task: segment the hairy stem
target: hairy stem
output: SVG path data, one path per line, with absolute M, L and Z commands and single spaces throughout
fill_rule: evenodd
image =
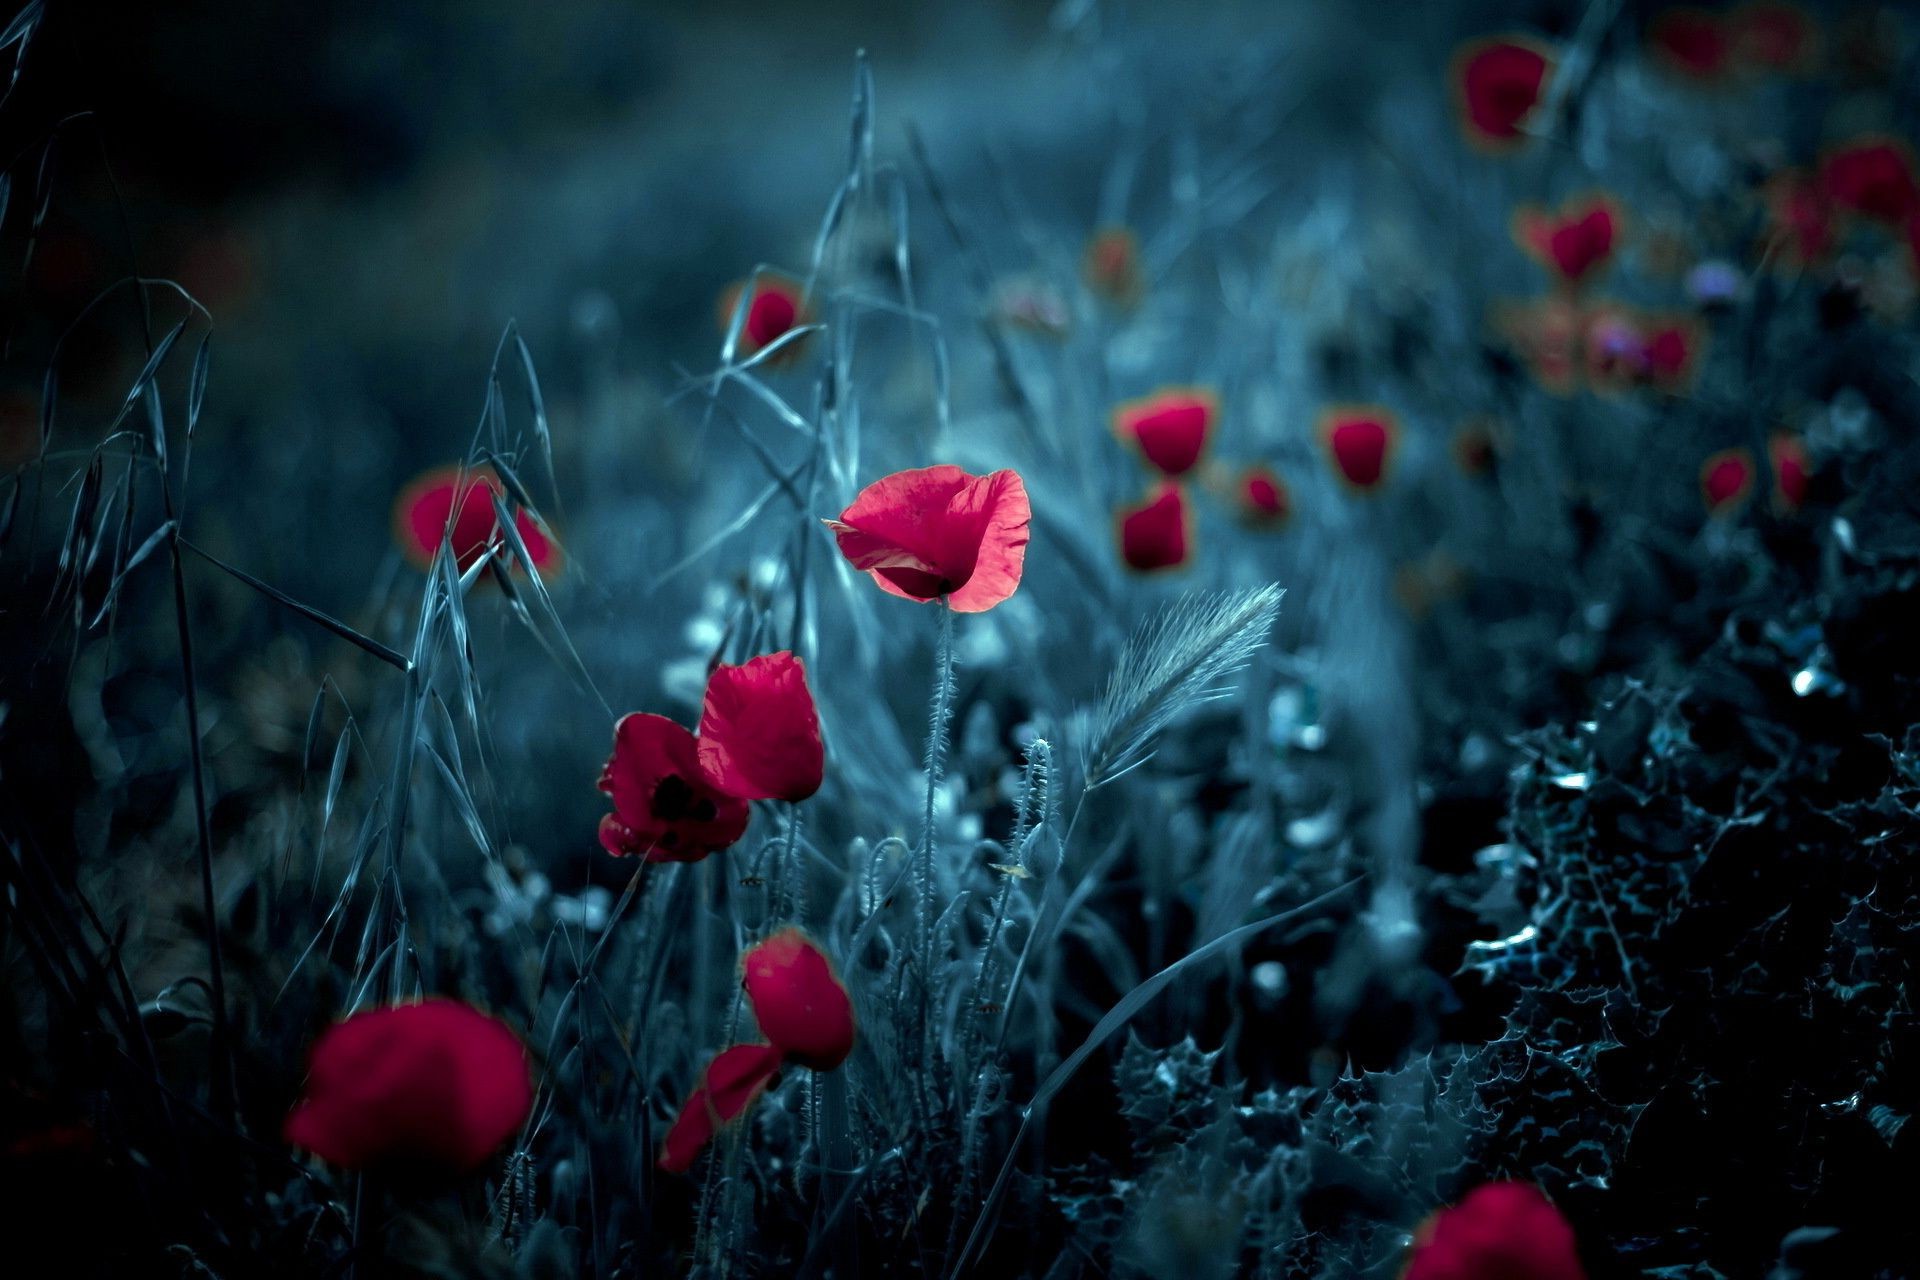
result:
M 916 905 L 916 948 L 922 980 L 923 1034 L 930 1039 L 933 1020 L 933 961 L 934 943 L 937 841 L 935 812 L 936 796 L 944 778 L 953 695 L 952 612 L 944 596 L 941 598 L 936 653 L 935 681 L 925 761 L 926 781 L 922 842 L 916 856 L 915 875 Z

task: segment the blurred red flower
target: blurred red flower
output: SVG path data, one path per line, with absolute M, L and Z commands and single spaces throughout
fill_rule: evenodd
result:
M 719 1053 L 702 1072 L 701 1082 L 690 1094 L 665 1138 L 657 1166 L 669 1172 L 685 1172 L 721 1126 L 739 1117 L 777 1077 L 783 1061 L 781 1051 L 773 1045 L 735 1045 Z
M 1579 285 L 1608 263 L 1615 249 L 1620 220 L 1617 206 L 1606 196 L 1593 196 L 1569 201 L 1557 213 L 1530 206 L 1521 208 L 1515 216 L 1513 231 L 1518 244 L 1569 285 Z
M 1089 288 L 1110 303 L 1121 306 L 1130 306 L 1137 302 L 1144 288 L 1138 241 L 1133 232 L 1125 227 L 1106 227 L 1095 232 L 1088 242 L 1082 261 L 1082 275 Z
M 1738 55 L 1750 65 L 1771 71 L 1793 71 L 1806 67 L 1812 60 L 1816 39 L 1815 19 L 1798 6 L 1778 0 L 1753 0 L 1732 10 L 1727 19 Z
M 801 801 L 816 793 L 823 779 L 824 750 L 815 702 L 807 683 L 804 662 L 787 650 L 753 658 L 743 665 L 719 664 L 709 676 L 697 739 L 697 754 L 702 770 L 715 787 L 736 798 Z
M 1113 428 L 1122 441 L 1136 447 L 1149 463 L 1170 478 L 1184 475 L 1198 463 L 1219 410 L 1217 398 L 1204 388 L 1166 388 L 1147 397 L 1122 404 L 1113 413 Z
M 926 603 L 944 596 L 949 607 L 960 612 L 982 612 L 1012 596 L 1021 581 L 1032 511 L 1022 479 L 1010 469 L 975 477 L 954 466 L 945 464 L 894 473 L 864 488 L 838 518 L 824 521 L 834 533 L 841 553 L 857 569 L 869 573 L 884 592 Z
M 638 854 L 651 861 L 695 861 L 737 842 L 747 827 L 751 799 L 805 800 L 818 790 L 824 773 L 824 750 L 817 712 L 802 660 L 783 650 L 738 665 L 720 664 L 709 675 L 698 736 L 666 717 L 639 712 L 624 717 L 616 724 L 614 749 L 601 774 L 598 788 L 613 798 L 615 812 L 602 818 L 599 830 L 602 846 L 615 855 Z
M 1346 406 L 1327 410 L 1320 420 L 1318 434 L 1339 477 L 1352 489 L 1363 492 L 1374 490 L 1384 478 L 1398 438 L 1398 422 L 1388 410 L 1375 406 Z
M 1649 29 L 1649 41 L 1656 54 L 1671 68 L 1689 77 L 1700 80 L 1715 79 L 1728 70 L 1735 45 L 1735 32 L 1721 15 L 1705 9 L 1684 6 L 1669 9 L 1657 15 Z
M 1435 1213 L 1417 1233 L 1402 1280 L 1585 1280 L 1573 1231 L 1559 1211 L 1536 1186 L 1516 1182 L 1501 1182 L 1479 1185 L 1457 1204 Z
M 1666 390 L 1676 390 L 1687 384 L 1696 365 L 1702 344 L 1702 335 L 1698 327 L 1682 319 L 1651 321 L 1642 330 L 1640 342 L 1641 363 L 1647 378 L 1656 386 Z
M 820 1071 L 835 1069 L 850 1055 L 857 1031 L 850 999 L 824 952 L 797 927 L 778 931 L 751 949 L 743 960 L 743 985 L 767 1044 L 734 1045 L 715 1057 L 703 1073 L 702 1082 L 687 1100 L 664 1142 L 658 1166 L 671 1172 L 684 1172 L 721 1126 L 742 1114 L 788 1063 Z
M 613 752 L 603 768 L 597 787 L 613 799 L 614 812 L 603 817 L 598 830 L 602 847 L 618 856 L 638 855 L 649 861 L 697 861 L 736 842 L 745 832 L 749 818 L 748 801 L 725 793 L 707 774 L 694 734 L 666 717 L 646 712 L 624 715 L 616 725 Z
M 1710 515 L 1727 514 L 1737 509 L 1749 495 L 1755 478 L 1755 465 L 1751 454 L 1746 448 L 1730 448 L 1713 454 L 1702 464 L 1699 481 L 1702 499 Z
M 346 1169 L 407 1166 L 462 1174 L 478 1166 L 523 1124 L 531 1107 L 532 1089 L 525 1051 L 518 1037 L 503 1023 L 455 1000 L 436 998 L 417 1003 L 373 1009 L 351 1015 L 322 1034 L 312 1048 L 307 1082 L 283 1129 L 286 1140 Z
M 738 355 L 750 358 L 796 327 L 809 322 L 802 284 L 783 276 L 763 273 L 752 282 L 752 291 L 738 341 Z M 734 282 L 723 291 L 717 307 L 718 321 L 723 334 L 732 324 L 742 291 L 747 288 L 747 282 Z M 797 345 L 791 345 L 772 359 L 783 359 L 797 351 Z
M 776 932 L 746 953 L 743 968 L 745 990 L 763 1034 L 793 1062 L 814 1070 L 830 1070 L 840 1065 L 852 1051 L 855 1035 L 855 1022 L 850 999 L 824 952 L 800 929 L 790 927 Z
M 1509 146 L 1523 138 L 1525 122 L 1540 103 L 1554 64 L 1544 46 L 1520 36 L 1500 36 L 1468 42 L 1454 56 L 1451 79 L 1461 124 L 1471 141 L 1496 148 Z
M 492 497 L 505 491 L 499 479 L 489 470 L 445 466 L 425 472 L 406 485 L 395 503 L 393 521 L 396 540 L 409 561 L 421 569 L 429 568 L 444 536 L 450 540 L 458 570 L 463 573 L 504 541 L 500 532 Z M 523 509 L 515 511 L 514 524 L 537 571 L 545 578 L 559 565 L 559 549 L 532 514 Z
M 1803 503 L 1811 472 L 1809 458 L 1803 441 L 1793 433 L 1782 431 L 1774 434 L 1769 441 L 1769 458 L 1773 479 L 1773 496 L 1776 509 L 1788 513 L 1798 510 Z
M 1899 228 L 1920 208 L 1920 184 L 1916 183 L 1912 154 L 1902 143 L 1891 138 L 1867 137 L 1854 140 L 1828 153 L 1820 169 L 1821 188 L 1836 207 Z
M 1235 490 L 1239 513 L 1247 523 L 1271 527 L 1286 523 L 1292 512 L 1292 496 L 1284 480 L 1271 468 L 1264 465 L 1253 465 L 1242 471 L 1237 480 Z
M 1123 509 L 1118 516 L 1118 533 L 1122 558 L 1127 565 L 1136 570 L 1151 571 L 1178 567 L 1186 563 L 1192 538 L 1190 531 L 1191 520 L 1184 489 L 1176 482 L 1168 481 L 1158 486 L 1151 496 L 1140 505 Z
M 1768 180 L 1764 191 L 1769 219 L 1767 247 L 1781 253 L 1790 262 L 1803 265 L 1816 262 L 1825 257 L 1833 242 L 1833 212 L 1823 185 L 1802 171 L 1785 169 Z

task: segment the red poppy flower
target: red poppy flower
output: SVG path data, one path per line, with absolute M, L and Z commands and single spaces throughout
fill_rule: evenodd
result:
M 1497 148 L 1509 145 L 1524 137 L 1524 124 L 1542 100 L 1554 63 L 1543 47 L 1522 37 L 1504 36 L 1469 42 L 1455 55 L 1451 80 L 1462 126 L 1472 141 Z
M 1113 304 L 1127 306 L 1137 302 L 1143 288 L 1138 242 L 1133 232 L 1126 227 L 1108 227 L 1095 232 L 1089 241 L 1082 262 L 1082 276 L 1092 291 Z
M 1151 571 L 1179 567 L 1187 561 L 1191 540 L 1191 519 L 1184 491 L 1178 483 L 1163 482 L 1143 504 L 1121 510 L 1117 523 L 1122 560 L 1134 570 Z
M 1579 285 L 1607 264 L 1615 248 L 1620 217 L 1613 202 L 1602 195 L 1569 202 L 1557 214 L 1530 206 L 1521 209 L 1515 217 L 1514 234 L 1519 244 L 1569 285 Z
M 1168 388 L 1145 398 L 1122 404 L 1113 413 L 1113 426 L 1118 437 L 1137 448 L 1147 461 L 1168 477 L 1182 476 L 1198 463 L 1219 408 L 1216 397 L 1208 390 L 1196 388 Z
M 750 949 L 743 962 L 743 985 L 763 1034 L 791 1061 L 814 1070 L 830 1070 L 842 1064 L 853 1049 L 855 1022 L 850 999 L 826 955 L 799 929 L 786 927 Z
M 748 827 L 749 807 L 746 800 L 727 794 L 707 775 L 694 734 L 670 719 L 655 714 L 635 713 L 623 717 L 616 726 L 613 752 L 602 771 L 597 787 L 612 798 L 615 811 L 601 818 L 599 838 L 606 851 L 619 856 L 638 855 L 649 861 L 696 861 L 737 842 Z
M 1765 195 L 1769 219 L 1768 242 L 1792 262 L 1802 264 L 1817 262 L 1825 256 L 1834 241 L 1833 212 L 1823 186 L 1804 173 L 1790 170 L 1775 174 L 1767 183 Z
M 523 1124 L 531 1107 L 532 1088 L 524 1047 L 508 1026 L 460 1002 L 431 998 L 423 1002 L 373 1009 L 354 1014 L 326 1031 L 313 1046 L 306 1086 L 283 1126 L 286 1140 L 346 1169 L 421 1165 L 461 1174 L 478 1166 Z
M 1696 327 L 1683 321 L 1657 322 L 1643 331 L 1641 338 L 1641 363 L 1649 380 L 1662 389 L 1673 390 L 1685 385 L 1690 378 L 1698 358 L 1702 335 Z
M 722 792 L 742 800 L 764 799 L 805 800 L 818 790 L 823 778 L 824 752 L 818 716 L 802 660 L 787 651 L 756 657 L 741 665 L 718 665 L 709 676 L 696 745 L 699 763 L 706 778 Z
M 1277 526 L 1286 522 L 1292 513 L 1292 496 L 1284 480 L 1268 466 L 1254 465 L 1244 470 L 1238 478 L 1235 491 L 1239 512 L 1247 522 L 1258 525 Z
M 1363 492 L 1375 489 L 1385 476 L 1398 436 L 1398 422 L 1388 410 L 1372 406 L 1332 408 L 1323 414 L 1318 432 L 1338 475 L 1352 489 Z
M 1816 36 L 1814 21 L 1805 10 L 1780 0 L 1754 0 L 1733 10 L 1728 19 L 1738 54 L 1750 65 L 1773 71 L 1791 71 L 1804 67 L 1811 60 Z
M 754 355 L 797 326 L 807 323 L 808 315 L 801 283 L 782 276 L 762 274 L 752 282 L 753 290 L 738 340 L 737 352 L 745 358 Z M 745 282 L 736 282 L 723 291 L 716 310 L 722 333 L 731 326 Z M 784 358 L 796 349 L 791 346 L 781 352 L 779 358 Z
M 1649 29 L 1649 39 L 1654 50 L 1667 65 L 1687 76 L 1702 80 L 1714 79 L 1728 69 L 1734 47 L 1734 34 L 1725 20 L 1715 12 L 1691 7 L 1677 7 L 1660 14 Z
M 393 507 L 395 536 L 405 556 L 419 568 L 429 568 L 445 535 L 453 548 L 456 566 L 463 573 L 502 542 L 492 496 L 506 491 L 492 472 L 449 466 L 430 470 L 406 485 Z M 515 526 L 537 571 L 545 578 L 559 563 L 559 550 L 534 517 L 524 509 L 515 511 Z
M 1835 206 L 1899 228 L 1920 206 L 1920 184 L 1916 183 L 1912 155 L 1901 142 L 1883 138 L 1861 138 L 1831 152 L 1822 164 L 1820 178 L 1825 193 Z
M 659 1167 L 670 1172 L 685 1172 L 721 1126 L 739 1117 L 777 1077 L 783 1061 L 781 1050 L 774 1045 L 735 1045 L 718 1054 L 702 1072 L 701 1083 L 692 1091 L 667 1135 L 658 1160 Z
M 856 569 L 869 573 L 882 591 L 925 603 L 945 596 L 949 607 L 960 612 L 982 612 L 1012 596 L 1021 581 L 1032 511 L 1022 479 L 1010 469 L 975 477 L 954 466 L 945 464 L 890 474 L 863 489 L 837 519 L 824 521 L 834 531 L 840 551 Z
M 1769 456 L 1773 480 L 1773 495 L 1776 508 L 1783 512 L 1797 511 L 1803 503 L 1811 472 L 1809 458 L 1803 441 L 1793 433 L 1781 431 L 1774 434 L 1769 440 Z
M 1722 515 L 1737 509 L 1746 499 L 1754 482 L 1755 468 L 1752 456 L 1745 448 L 1731 448 L 1712 455 L 1702 464 L 1699 481 L 1702 498 L 1710 515 Z
M 1402 1280 L 1585 1280 L 1572 1229 L 1561 1214 L 1538 1188 L 1524 1183 L 1504 1182 L 1481 1185 L 1458 1203 L 1433 1215 L 1417 1234 Z

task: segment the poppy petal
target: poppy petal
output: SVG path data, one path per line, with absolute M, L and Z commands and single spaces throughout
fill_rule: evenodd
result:
M 1859 138 L 1829 154 L 1821 167 L 1820 181 L 1827 197 L 1836 207 L 1897 227 L 1920 208 L 1920 181 L 1916 181 L 1913 158 L 1903 144 L 1890 138 Z
M 949 595 L 948 605 L 958 613 L 982 612 L 1007 599 L 1017 590 L 1023 574 L 1025 553 L 1030 537 L 1031 505 L 1022 480 L 1013 470 L 1003 469 L 972 480 L 949 504 L 949 553 L 957 559 L 964 552 L 970 562 L 966 580 Z
M 1121 439 L 1137 447 L 1148 462 L 1169 478 L 1184 475 L 1196 465 L 1204 450 L 1211 426 L 1217 414 L 1217 400 L 1205 389 L 1172 389 L 1120 406 L 1114 413 L 1114 429 Z
M 1092 291 L 1114 305 L 1129 306 L 1137 302 L 1144 286 L 1140 268 L 1138 240 L 1130 229 L 1123 227 L 1108 227 L 1097 231 L 1089 240 L 1082 262 L 1083 277 Z
M 1654 50 L 1668 66 L 1686 76 L 1700 80 L 1713 80 L 1727 70 L 1734 47 L 1734 35 L 1721 15 L 1705 9 L 1683 6 L 1670 9 L 1659 15 L 1649 30 L 1649 39 Z
M 1586 1280 L 1571 1226 L 1544 1194 L 1530 1183 L 1489 1183 L 1474 1189 L 1457 1204 L 1435 1214 L 1417 1235 L 1402 1280 L 1484 1280 L 1495 1276 L 1521 1280 Z
M 615 813 L 601 823 L 599 833 L 604 848 L 619 855 L 641 855 L 650 861 L 695 861 L 736 842 L 745 832 L 749 817 L 748 803 L 714 788 L 704 771 L 694 735 L 672 720 L 645 712 L 625 716 L 616 724 L 614 750 L 602 771 L 598 787 L 613 799 Z
M 1543 49 L 1519 37 L 1499 37 L 1470 43 L 1455 58 L 1453 80 L 1462 123 L 1469 137 L 1484 144 L 1505 145 L 1523 137 L 1523 126 L 1542 98 L 1553 65 Z
M 503 1023 L 457 1001 L 434 998 L 423 1002 L 362 1011 L 333 1026 L 315 1042 L 301 1098 L 285 1120 L 286 1140 L 346 1169 L 396 1164 L 429 1165 L 460 1174 L 482 1163 L 524 1122 L 531 1105 L 531 1083 L 524 1049 L 518 1037 Z
M 1143 572 L 1179 567 L 1187 561 L 1191 539 L 1189 529 L 1190 517 L 1183 489 L 1169 481 L 1141 505 L 1123 510 L 1119 515 L 1118 528 L 1122 559 L 1132 568 Z
M 1379 485 L 1391 460 L 1398 433 L 1396 420 L 1384 409 L 1362 408 L 1331 410 L 1322 421 L 1321 437 L 1337 473 L 1346 484 L 1357 491 L 1371 491 Z
M 806 680 L 805 664 L 788 651 L 759 656 L 740 666 L 720 664 L 709 677 L 697 741 L 697 755 L 708 779 L 723 792 L 743 800 L 764 799 L 803 800 L 816 793 L 823 779 L 824 751 L 816 705 Z
M 1775 505 L 1783 512 L 1797 511 L 1803 503 L 1812 471 L 1804 443 L 1799 437 L 1788 432 L 1778 432 L 1769 440 L 1769 451 L 1773 474 Z
M 783 1061 L 781 1051 L 774 1045 L 735 1045 L 719 1053 L 702 1072 L 701 1082 L 687 1100 L 665 1138 L 657 1166 L 669 1172 L 685 1172 L 721 1126 L 739 1117 L 776 1077 Z
M 746 953 L 742 980 L 763 1034 L 791 1060 L 815 1070 L 830 1070 L 840 1065 L 850 1053 L 855 1039 L 855 1021 L 849 996 L 825 954 L 798 928 L 784 928 Z
M 1616 205 L 1605 195 L 1570 202 L 1556 213 L 1525 206 L 1514 215 L 1513 237 L 1528 252 L 1570 286 L 1580 284 L 1601 269 L 1612 257 L 1618 235 L 1620 218 Z
M 1752 456 L 1745 448 L 1731 448 L 1712 455 L 1702 465 L 1699 482 L 1702 499 L 1711 515 L 1720 515 L 1736 509 L 1746 498 L 1752 487 L 1755 469 Z
M 1253 466 L 1244 471 L 1238 479 L 1235 495 L 1242 517 L 1250 523 L 1268 526 L 1277 526 L 1288 521 L 1292 511 L 1292 495 L 1284 480 L 1268 466 Z

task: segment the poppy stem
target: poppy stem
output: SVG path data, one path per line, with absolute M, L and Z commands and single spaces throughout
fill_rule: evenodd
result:
M 933 996 L 933 963 L 936 877 L 935 864 L 937 845 L 935 818 L 936 796 L 944 778 L 953 695 L 952 611 L 944 594 L 940 600 L 939 627 L 936 645 L 935 683 L 926 753 L 926 786 L 922 837 L 915 874 L 917 951 L 921 976 L 924 1035 L 931 1035 Z
M 801 823 L 801 809 L 797 802 L 787 804 L 787 821 L 786 838 L 779 868 L 779 891 L 785 894 L 785 916 L 795 922 L 802 922 L 806 907 L 806 876 L 801 861 L 799 836 Z

